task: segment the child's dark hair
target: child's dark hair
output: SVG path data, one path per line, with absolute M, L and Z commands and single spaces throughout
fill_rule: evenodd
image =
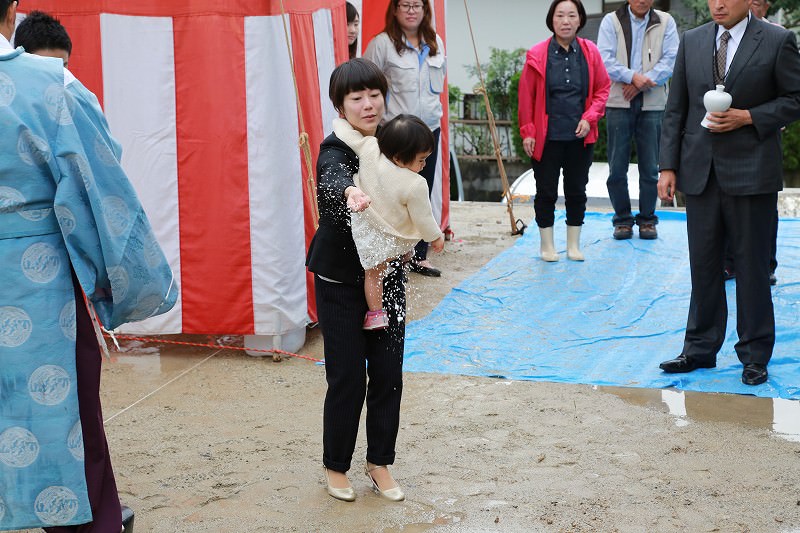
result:
M 376 135 L 380 151 L 388 158 L 405 164 L 412 163 L 418 154 L 434 152 L 435 147 L 435 139 L 433 134 L 425 123 L 417 117 L 409 114 L 400 114 L 379 128 Z
M 388 83 L 386 77 L 377 65 L 371 61 L 361 58 L 355 58 L 341 64 L 335 68 L 331 75 L 329 86 L 329 95 L 335 109 L 341 112 L 345 96 L 352 92 L 367 90 L 379 90 L 383 95 L 385 99 L 388 88 Z
M 19 25 L 16 29 L 14 36 L 14 46 L 21 46 L 29 53 L 36 53 L 41 50 L 50 49 L 63 50 L 70 54 L 72 50 L 72 42 L 66 30 L 59 20 L 46 13 L 39 11 L 31 11 Z

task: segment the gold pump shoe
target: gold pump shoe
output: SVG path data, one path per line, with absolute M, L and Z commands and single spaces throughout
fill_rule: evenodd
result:
M 382 465 L 373 466 L 371 469 L 368 463 L 365 462 L 364 471 L 367 476 L 372 481 L 373 490 L 381 496 L 391 501 L 399 502 L 405 500 L 405 495 L 402 489 L 398 486 L 385 490 L 381 490 L 374 479 L 371 474 L 372 471 L 382 468 L 386 469 L 388 466 Z
M 355 492 L 352 486 L 344 488 L 336 488 L 331 486 L 327 468 L 323 467 L 324 475 L 326 483 L 326 488 L 329 495 L 334 498 L 342 501 L 351 502 L 355 500 Z

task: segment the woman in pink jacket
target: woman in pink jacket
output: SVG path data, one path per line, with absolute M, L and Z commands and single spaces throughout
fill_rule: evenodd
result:
M 525 152 L 531 159 L 536 184 L 535 217 L 541 236 L 541 256 L 543 260 L 553 262 L 560 259 L 555 249 L 553 232 L 555 204 L 558 197 L 558 180 L 563 168 L 567 234 L 567 255 L 570 260 L 583 261 L 584 257 L 580 249 L 580 233 L 586 206 L 586 188 L 589 168 L 592 162 L 594 144 L 598 137 L 598 121 L 603 116 L 610 86 L 610 81 L 596 45 L 590 41 L 576 36 L 586 23 L 586 12 L 580 0 L 553 0 L 545 22 L 554 35 L 528 50 L 519 85 L 519 124 Z

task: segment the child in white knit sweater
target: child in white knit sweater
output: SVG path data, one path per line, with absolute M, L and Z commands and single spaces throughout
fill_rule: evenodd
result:
M 343 119 L 334 120 L 334 133 L 359 156 L 359 172 L 354 177 L 355 185 L 370 197 L 370 206 L 362 212 L 351 214 L 352 233 L 361 262 L 365 270 L 365 295 L 369 309 L 365 317 L 363 328 L 370 330 L 387 328 L 388 316 L 383 307 L 383 281 L 389 268 L 389 262 L 409 252 L 420 239 L 430 242 L 435 252 L 442 252 L 444 245 L 443 235 L 433 216 L 426 181 L 418 172 L 423 168 L 427 157 L 435 147 L 433 134 L 421 120 L 411 115 L 399 115 L 380 128 L 376 137 L 364 136 Z

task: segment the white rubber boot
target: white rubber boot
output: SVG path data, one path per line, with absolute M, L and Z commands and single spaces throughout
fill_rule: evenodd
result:
M 559 260 L 559 256 L 556 252 L 554 244 L 554 230 L 553 226 L 545 228 L 539 227 L 541 244 L 540 245 L 540 255 L 543 260 L 549 262 L 555 262 Z
M 581 226 L 571 226 L 567 225 L 567 255 L 570 260 L 577 261 L 584 261 L 585 258 L 580 249 L 580 240 Z

